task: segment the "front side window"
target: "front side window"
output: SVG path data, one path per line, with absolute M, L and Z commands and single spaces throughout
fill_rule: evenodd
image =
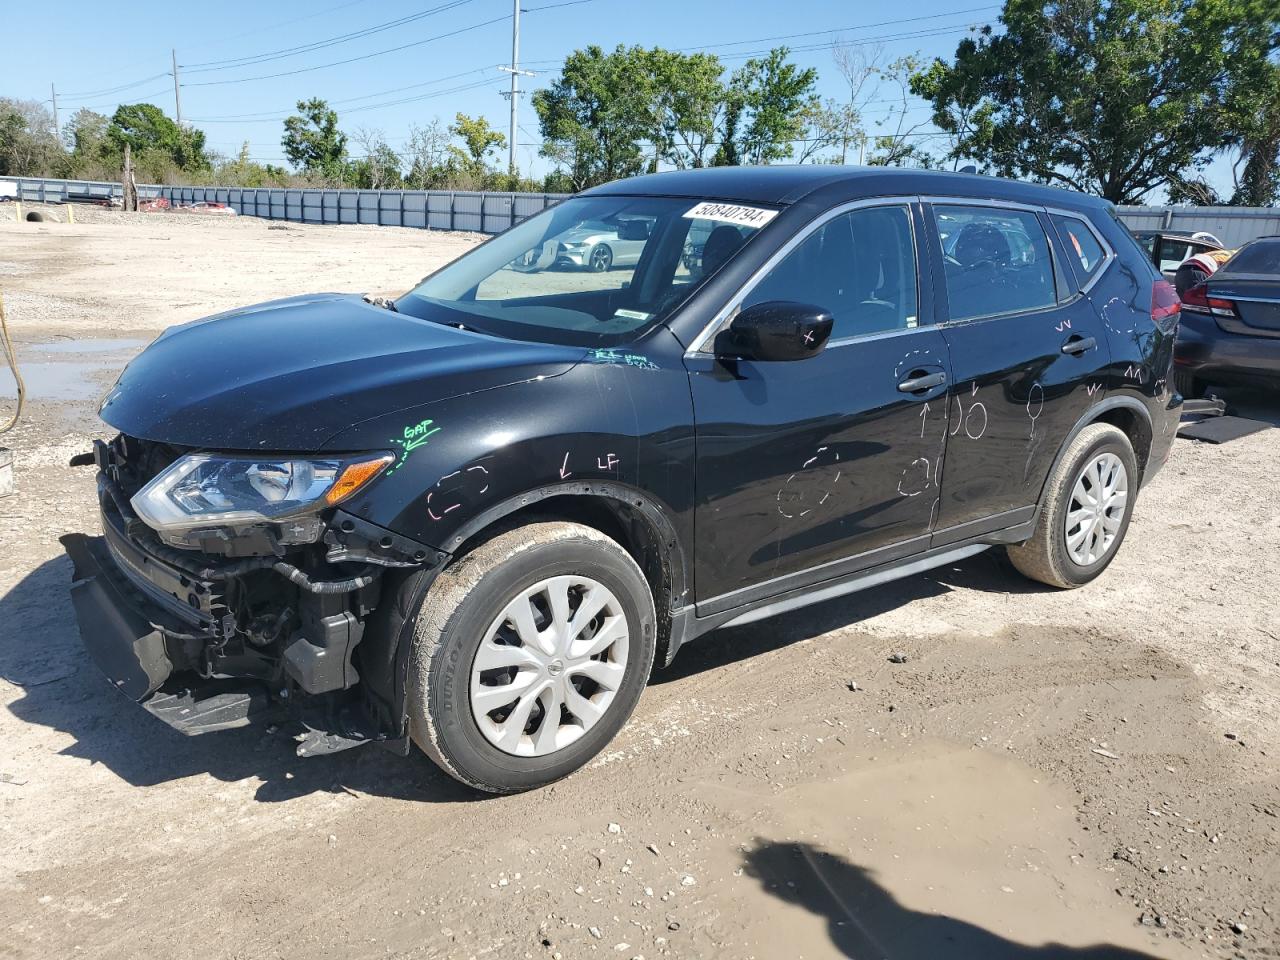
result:
M 1060 215 L 1051 215 L 1051 219 L 1067 251 L 1068 256 L 1073 258 L 1082 280 L 1095 274 L 1105 259 L 1105 251 L 1087 225 L 1079 218 Z
M 1029 211 L 973 206 L 934 206 L 933 212 L 941 240 L 950 320 L 955 321 L 1034 310 L 1054 306 L 1056 299 L 1053 264 L 1046 235 L 1036 215 Z
M 790 301 L 823 307 L 834 316 L 832 340 L 910 328 L 918 325 L 917 271 L 910 211 L 901 205 L 854 210 L 831 219 L 812 233 L 764 276 L 742 301 L 743 308 L 767 301 Z
M 568 200 L 521 223 L 431 275 L 396 304 L 400 311 L 508 338 L 588 346 L 607 346 L 632 340 L 673 312 L 701 282 L 725 265 L 777 212 L 766 208 L 659 197 L 587 196 Z

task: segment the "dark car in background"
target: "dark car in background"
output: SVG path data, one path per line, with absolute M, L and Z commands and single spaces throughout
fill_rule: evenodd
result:
M 1182 321 L 1175 352 L 1175 375 L 1177 388 L 1185 397 L 1198 398 L 1209 385 L 1259 386 L 1271 389 L 1280 388 L 1280 236 L 1262 237 L 1242 246 L 1220 270 L 1182 295 Z
M 1104 200 L 1038 186 L 943 172 L 802 166 L 678 171 L 611 183 L 555 205 L 444 266 L 387 308 L 335 293 L 289 298 L 169 329 L 128 365 L 99 410 L 118 435 L 95 446 L 103 537 L 66 537 L 75 568 L 72 593 L 84 643 L 116 688 L 186 734 L 217 730 L 292 708 L 306 756 L 377 741 L 406 755 L 415 745 L 463 783 L 498 793 L 538 787 L 576 770 L 603 749 L 631 715 L 654 665 L 668 665 L 683 644 L 720 626 L 746 624 L 1000 547 L 1025 576 L 1065 589 L 1097 578 L 1121 548 L 1139 489 L 1167 460 L 1181 403 L 1168 384 L 1179 303 Z M 599 272 L 530 269 L 560 238 L 638 221 L 635 262 Z

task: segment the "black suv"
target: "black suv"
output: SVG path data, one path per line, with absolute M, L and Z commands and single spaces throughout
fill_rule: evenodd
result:
M 1105 203 L 1078 194 L 970 175 L 812 166 L 705 170 L 652 175 L 593 189 L 515 226 L 431 275 L 393 304 L 339 294 L 294 297 L 169 329 L 126 368 L 99 411 L 119 435 L 96 449 L 104 537 L 66 539 L 75 563 L 74 603 L 87 647 L 118 689 L 188 734 L 227 727 L 287 709 L 298 722 L 303 756 L 375 741 L 408 754 L 412 742 L 461 781 L 495 793 L 535 787 L 570 773 L 602 749 L 630 716 L 654 664 L 667 665 L 683 643 L 720 626 L 751 622 L 1002 546 L 1027 576 L 1063 588 L 1096 578 L 1120 548 L 1139 488 L 1167 459 L 1181 400 L 1168 386 L 1179 301 Z M 593 272 L 559 269 L 553 254 L 587 223 L 612 225 L 644 242 L 633 266 Z M 699 257 L 686 256 L 689 235 L 701 237 Z

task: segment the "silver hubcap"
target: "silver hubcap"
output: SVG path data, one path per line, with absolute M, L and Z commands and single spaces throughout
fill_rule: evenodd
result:
M 1086 566 L 1096 563 L 1107 555 L 1113 547 L 1125 515 L 1127 500 L 1127 472 L 1122 461 L 1114 453 L 1103 453 L 1086 466 L 1075 483 L 1065 521 L 1066 544 L 1068 555 L 1077 565 Z
M 592 728 L 609 710 L 625 675 L 629 645 L 629 632 L 623 608 L 613 593 L 599 582 L 580 576 L 557 576 L 540 581 L 514 597 L 491 624 L 475 656 L 470 677 L 470 699 L 473 718 L 488 741 L 506 753 L 523 756 L 542 756 L 567 747 Z

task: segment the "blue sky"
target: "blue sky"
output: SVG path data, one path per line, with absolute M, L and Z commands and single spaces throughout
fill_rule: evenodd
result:
M 47 100 L 55 82 L 63 122 L 81 105 L 109 114 L 118 102 L 153 102 L 172 114 L 174 105 L 169 48 L 177 49 L 184 120 L 204 128 L 211 148 L 233 154 L 246 139 L 255 159 L 282 163 L 282 120 L 297 100 L 319 95 L 331 102 L 348 134 L 360 127 L 381 130 L 394 148 L 402 146 L 411 126 L 464 113 L 484 115 L 498 130 L 508 130 L 507 75 L 496 69 L 511 58 L 511 0 L 294 0 L 272 3 L 225 0 L 215 6 L 140 0 L 107 10 L 98 2 L 59 3 L 56 14 L 35 4 L 11 5 L 4 15 L 11 37 L 49 37 L 48 42 L 8 44 L 0 65 L 0 95 Z M 833 63 L 830 43 L 836 39 L 882 49 L 884 63 L 907 53 L 950 57 L 969 24 L 995 22 L 1000 6 L 977 0 L 925 0 L 899 6 L 807 0 L 702 0 L 522 0 L 521 61 L 538 75 L 521 81 L 528 89 L 548 84 L 565 54 L 591 43 L 610 48 L 619 43 L 715 52 L 731 70 L 751 54 L 785 42 L 794 49 L 793 60 L 819 69 L 819 92 L 825 96 L 844 97 L 844 84 Z M 527 97 L 522 97 L 518 158 L 522 172 L 541 175 L 548 167 L 537 155 L 538 125 Z M 366 36 L 252 63 L 256 56 L 313 44 L 403 18 L 416 19 Z M 870 126 L 889 117 L 891 89 L 883 87 L 865 113 Z M 907 123 L 926 122 L 929 109 L 913 98 Z M 134 26 L 121 34 L 122 19 Z

